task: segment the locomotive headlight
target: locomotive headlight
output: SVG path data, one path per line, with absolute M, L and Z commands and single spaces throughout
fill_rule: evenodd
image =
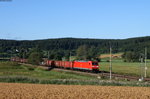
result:
M 94 67 L 100 67 L 98 66 L 91 66 Z

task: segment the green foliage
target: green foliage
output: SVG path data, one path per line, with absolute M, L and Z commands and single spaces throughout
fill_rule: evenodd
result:
M 26 49 L 20 49 L 18 52 L 18 56 L 21 58 L 28 58 L 28 50 Z
M 39 80 L 34 78 L 23 76 L 2 76 L 4 77 L 0 77 L 0 82 L 4 82 L 17 83 L 38 83 L 39 81 Z
M 150 48 L 148 48 L 147 51 L 148 51 L 147 54 L 147 58 L 150 59 Z
M 105 39 L 86 39 L 70 38 L 52 39 L 43 40 L 25 41 L 7 40 L 0 40 L 0 56 L 3 57 L 18 56 L 23 57 L 28 57 L 31 53 L 31 52 L 34 48 L 38 49 L 38 48 L 42 51 L 50 51 L 50 59 L 56 59 L 61 60 L 61 58 L 65 56 L 67 59 L 68 57 L 68 51 L 70 52 L 74 50 L 74 51 L 78 49 L 81 46 L 85 45 L 91 48 L 91 50 L 93 49 L 95 50 L 91 51 L 89 50 L 92 55 L 89 55 L 85 57 L 89 58 L 93 57 L 94 52 L 95 53 L 100 54 L 105 53 L 109 53 L 110 41 L 113 51 L 113 53 L 124 52 L 130 51 L 137 52 L 143 52 L 145 47 L 149 48 L 148 49 L 148 58 L 150 58 L 150 37 L 141 37 L 139 38 L 135 38 L 119 40 Z M 16 49 L 20 51 L 16 53 Z M 47 55 L 44 56 L 47 57 Z
M 121 56 L 123 57 L 125 62 L 139 62 L 139 60 L 140 54 L 138 52 L 134 52 L 128 51 L 130 52 L 126 52 Z
M 98 58 L 100 54 L 97 54 L 98 50 L 97 51 L 96 47 L 92 46 L 83 45 L 79 46 L 79 48 L 77 50 L 77 59 L 82 60 L 96 60 L 100 61 L 100 59 Z
M 64 51 L 62 50 L 54 50 L 56 51 L 51 51 L 50 54 L 49 59 L 60 60 L 62 60 L 62 58 L 64 55 Z
M 28 60 L 28 62 L 32 64 L 37 65 L 41 62 L 42 62 L 42 54 L 39 52 L 32 52 L 29 57 Z
M 77 59 L 82 60 L 87 60 L 88 56 L 88 49 L 87 45 L 81 45 L 83 46 L 79 46 L 79 48 L 77 50 Z
M 53 79 L 47 80 L 34 78 L 30 77 L 22 76 L 3 76 L 5 77 L 0 77 L 0 82 L 18 83 L 28 83 L 43 84 L 55 84 L 60 85 L 58 84 L 73 85 L 94 85 L 109 86 L 135 86 L 146 87 L 150 87 L 150 83 L 138 82 L 132 82 L 122 81 L 118 81 L 102 80 L 85 80 L 69 79 Z

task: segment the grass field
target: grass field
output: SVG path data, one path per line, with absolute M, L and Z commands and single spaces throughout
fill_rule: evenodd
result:
M 62 72 L 51 70 L 52 71 L 47 71 L 42 69 L 35 66 L 36 67 L 33 67 L 22 65 L 12 62 L 0 62 L 0 74 L 1 78 L 3 76 L 23 76 L 35 78 L 42 79 L 57 79 L 55 78 L 60 79 L 86 79 L 84 80 L 89 79 L 94 79 L 94 77 L 83 75 L 73 73 L 69 72 Z
M 75 85 L 102 85 L 109 86 L 107 85 L 120 86 L 150 86 L 150 83 L 140 82 L 140 83 L 136 81 L 132 82 L 125 81 L 115 80 L 110 81 L 106 79 L 100 79 L 95 76 L 85 75 L 86 74 L 81 74 L 70 72 L 58 71 L 52 70 L 50 71 L 42 69 L 37 66 L 31 66 L 21 65 L 17 63 L 11 62 L 0 62 L 0 82 L 4 82 L 19 83 L 30 83 L 47 84 L 58 84 Z M 101 62 L 101 70 L 107 70 L 108 68 L 107 63 Z M 126 73 L 128 74 L 130 73 L 132 74 L 137 73 L 133 70 L 129 70 L 131 71 Z M 125 72 L 123 70 L 123 72 L 118 69 L 114 68 L 116 69 L 116 72 L 123 73 Z M 119 65 L 118 65 L 119 67 L 121 66 Z M 129 69 L 128 67 L 127 70 Z M 133 67 L 135 67 L 134 65 Z
M 123 74 L 130 75 L 140 76 L 141 75 L 141 63 L 137 62 L 132 62 L 134 63 L 130 62 L 132 63 L 127 62 L 123 62 L 123 60 L 121 59 L 112 59 L 112 71 L 115 73 Z M 105 58 L 101 60 L 103 61 L 101 62 L 100 63 L 100 70 L 109 71 L 109 69 L 110 63 L 106 61 L 110 59 L 109 58 Z M 147 70 L 147 77 L 150 77 L 150 61 L 148 61 L 147 64 L 148 69 Z M 142 65 L 143 66 L 142 69 L 142 75 L 144 75 L 144 62 Z
M 150 88 L 142 87 L 127 87 L 109 86 L 92 86 L 88 85 L 84 86 L 78 85 L 48 85 L 36 84 L 32 84 L 8 83 L 0 83 L 0 95 L 1 99 L 150 99 Z

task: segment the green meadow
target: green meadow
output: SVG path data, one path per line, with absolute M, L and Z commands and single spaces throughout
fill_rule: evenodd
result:
M 146 86 L 144 87 L 150 86 L 150 84 L 149 83 L 145 84 L 144 82 L 137 83 L 137 81 L 133 81 L 131 82 L 124 80 L 126 81 L 112 80 L 111 83 L 109 79 L 100 79 L 96 78 L 98 77 L 81 74 L 80 74 L 69 72 L 60 71 L 50 70 L 45 70 L 36 66 L 29 66 L 20 64 L 13 62 L 9 62 L 5 61 L 7 62 L 0 62 L 0 82 L 19 83 L 27 83 L 44 84 L 58 84 L 75 85 L 93 85 L 110 86 Z M 132 70 L 131 68 L 125 68 L 126 66 L 130 67 L 127 65 L 122 66 L 124 70 L 125 71 L 119 71 L 123 69 L 120 68 L 121 65 L 118 61 L 118 65 L 116 65 L 113 67 L 113 71 L 120 73 L 133 74 L 138 74 L 133 69 L 137 69 L 136 68 L 136 64 L 138 64 L 138 63 L 134 63 L 135 65 L 133 65 L 132 64 L 133 68 Z M 100 65 L 101 63 L 100 69 L 103 70 L 108 70 L 108 62 L 101 62 Z M 127 70 L 130 72 L 125 72 Z M 118 69 L 119 67 L 120 69 L 120 70 Z
M 139 62 L 123 62 L 123 60 L 121 59 L 112 59 L 112 72 L 120 74 L 128 75 L 141 76 L 141 74 L 144 75 L 144 68 L 145 64 L 143 62 L 142 64 Z M 109 71 L 109 68 L 110 64 L 108 60 L 110 59 L 108 58 L 104 58 L 104 60 L 103 58 L 99 64 L 100 66 L 100 70 L 105 71 Z M 150 77 L 150 60 L 148 60 L 147 63 L 147 77 Z
M 23 65 L 13 62 L 0 62 L 0 77 L 17 77 L 15 76 L 20 77 L 27 77 L 41 79 L 86 79 L 84 80 L 89 79 L 94 79 L 94 77 L 84 75 L 72 73 L 70 72 L 57 71 L 53 70 L 50 71 L 41 69 L 42 68 L 38 68 L 38 66 L 33 66 L 33 67 L 25 65 Z

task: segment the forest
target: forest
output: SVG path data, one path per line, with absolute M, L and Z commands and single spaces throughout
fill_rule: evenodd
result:
M 123 39 L 94 39 L 70 38 L 62 38 L 54 39 L 34 40 L 12 40 L 0 39 L 0 57 L 11 57 L 18 56 L 24 58 L 28 58 L 31 53 L 35 52 L 39 52 L 41 53 L 43 57 L 48 57 L 49 59 L 53 59 L 60 60 L 65 57 L 67 59 L 69 59 L 69 56 L 77 56 L 79 60 L 80 59 L 87 59 L 98 58 L 98 56 L 105 53 L 109 53 L 109 49 L 111 45 L 112 49 L 112 53 L 117 53 L 121 52 L 125 54 L 124 55 L 123 57 L 127 57 L 125 56 L 127 53 L 130 54 L 135 55 L 135 57 L 139 57 L 139 56 L 142 52 L 144 55 L 145 48 L 147 48 L 148 54 L 147 53 L 147 58 L 150 58 L 150 36 L 146 36 L 148 37 L 142 37 Z

